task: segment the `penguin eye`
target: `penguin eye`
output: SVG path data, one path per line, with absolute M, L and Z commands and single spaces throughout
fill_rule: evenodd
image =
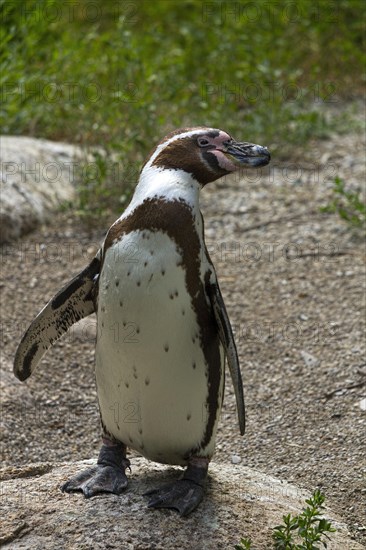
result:
M 203 137 L 199 137 L 197 140 L 199 147 L 205 147 L 210 145 L 210 143 L 208 139 Z

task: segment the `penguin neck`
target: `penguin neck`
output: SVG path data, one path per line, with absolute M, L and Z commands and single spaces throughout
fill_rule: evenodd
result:
M 158 167 L 146 165 L 142 171 L 132 199 L 127 211 L 130 211 L 147 199 L 152 198 L 159 198 L 168 201 L 175 201 L 177 200 L 186 202 L 193 210 L 199 209 L 199 193 L 202 186 L 193 177 L 192 175 L 180 169 L 166 169 Z

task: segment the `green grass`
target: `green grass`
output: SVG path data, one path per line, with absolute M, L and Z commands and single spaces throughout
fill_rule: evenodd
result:
M 92 211 L 119 210 L 131 187 L 122 177 L 135 171 L 158 138 L 171 129 L 187 125 L 205 125 L 223 127 L 239 139 L 262 143 L 281 155 L 288 145 L 302 144 L 311 137 L 325 137 L 337 120 L 327 121 L 323 106 L 334 106 L 359 94 L 364 83 L 362 30 L 363 0 L 316 1 L 308 0 L 268 2 L 177 0 L 96 1 L 76 0 L 72 3 L 59 0 L 0 0 L 2 11 L 0 85 L 2 104 L 0 113 L 2 132 L 8 134 L 23 134 L 93 146 L 101 146 L 124 166 L 118 178 L 112 178 L 108 169 L 97 182 L 84 181 L 79 205 L 82 212 L 96 194 L 98 201 Z
M 337 213 L 352 229 L 359 230 L 366 230 L 366 205 L 360 193 L 351 190 L 347 190 L 344 182 L 338 177 L 336 177 L 334 182 L 333 191 L 333 197 L 329 204 L 321 208 L 321 211 L 329 213 Z

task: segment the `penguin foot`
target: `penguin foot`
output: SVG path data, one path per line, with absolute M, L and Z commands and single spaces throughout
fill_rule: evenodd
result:
M 128 482 L 125 472 L 110 466 L 97 465 L 97 466 L 90 468 L 75 475 L 71 479 L 61 486 L 61 490 L 68 493 L 81 491 L 84 495 L 86 499 L 96 495 L 104 492 L 113 493 L 118 495 L 122 493 L 127 486 Z
M 204 488 L 200 485 L 188 479 L 181 479 L 160 488 L 150 490 L 143 495 L 149 497 L 148 508 L 169 508 L 177 510 L 181 516 L 186 516 L 192 512 L 200 503 L 204 495 Z
M 149 497 L 148 508 L 169 508 L 177 510 L 181 516 L 186 516 L 192 512 L 200 503 L 204 495 L 204 485 L 207 474 L 209 459 L 198 457 L 192 457 L 182 479 L 181 479 L 157 489 L 152 489 L 143 495 Z
M 121 445 L 103 445 L 99 454 L 97 465 L 87 469 L 77 474 L 61 486 L 61 490 L 68 493 L 80 491 L 84 494 L 85 498 L 89 498 L 98 494 L 106 492 L 120 495 L 127 486 L 128 482 L 125 472 L 126 468 L 131 466 L 129 460 L 125 458 L 125 446 Z

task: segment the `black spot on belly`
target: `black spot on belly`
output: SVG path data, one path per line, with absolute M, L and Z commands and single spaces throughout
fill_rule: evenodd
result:
M 191 415 L 192 414 L 188 413 L 186 419 L 187 417 L 187 421 L 189 421 L 191 419 Z
M 119 280 L 116 280 L 115 282 L 115 286 L 118 287 L 119 285 Z
M 146 260 L 144 263 L 144 267 L 145 267 L 149 264 L 148 263 Z
M 167 344 L 165 344 L 164 348 L 165 352 L 168 352 L 169 350 L 169 345 Z
M 182 312 L 183 317 L 185 314 L 185 310 L 183 307 Z
M 137 281 L 137 283 L 136 283 L 139 288 L 141 284 L 141 281 Z
M 129 383 L 127 382 L 125 382 L 125 387 L 128 388 L 129 388 Z
M 119 302 L 120 307 L 123 307 L 123 302 L 121 299 Z
M 165 274 L 165 269 L 162 269 L 161 272 L 162 276 L 166 275 Z
M 196 369 L 196 363 L 195 360 L 192 364 L 193 369 Z
M 172 301 L 174 298 L 174 296 L 171 292 L 169 296 Z
M 140 429 L 138 431 L 141 436 L 143 432 L 142 428 L 138 428 Z
M 178 297 L 179 294 L 177 290 L 176 290 L 174 294 L 175 294 L 175 297 Z
M 150 383 L 150 380 L 147 376 L 147 378 L 145 378 L 145 384 L 147 387 Z

